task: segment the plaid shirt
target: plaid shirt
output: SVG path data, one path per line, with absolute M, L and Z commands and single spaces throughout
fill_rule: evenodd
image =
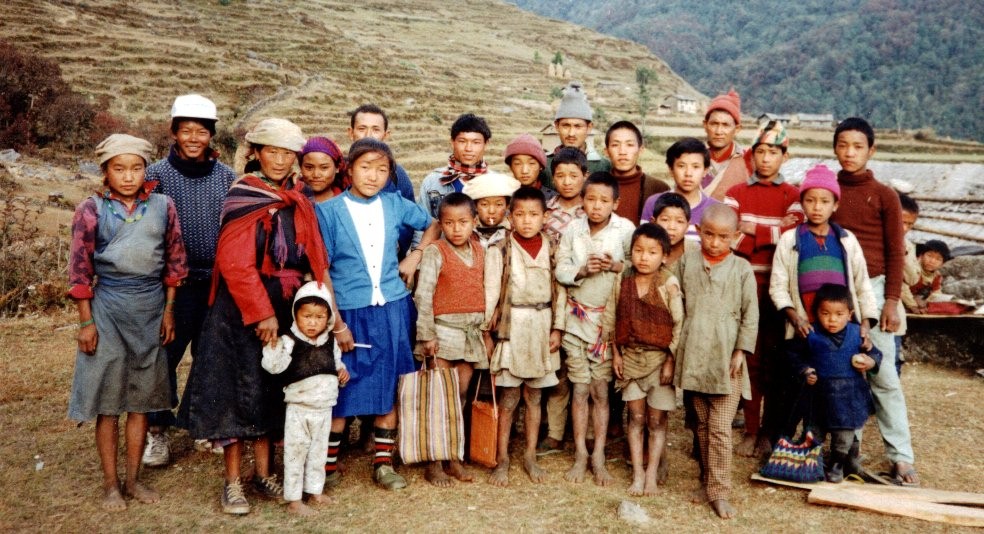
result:
M 559 202 L 560 198 L 557 196 L 546 202 L 548 212 L 546 221 L 544 226 L 544 230 L 554 246 L 558 245 L 563 234 L 572 221 L 577 219 L 587 217 L 581 205 L 577 206 L 573 211 L 568 211 L 561 207 Z

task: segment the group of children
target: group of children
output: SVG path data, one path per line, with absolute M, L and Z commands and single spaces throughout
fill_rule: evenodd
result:
M 633 495 L 653 495 L 664 481 L 667 417 L 682 389 L 702 475 L 695 501 L 708 503 L 722 519 L 735 516 L 730 496 L 731 425 L 740 400 L 745 398 L 746 446 L 766 452 L 790 415 L 777 409 L 794 376 L 817 389 L 818 417 L 805 423 L 832 436 L 831 482 L 857 470 L 858 442 L 854 436 L 874 410 L 864 373 L 877 373 L 884 353 L 871 345 L 875 325 L 883 322 L 858 238 L 831 220 L 843 199 L 839 177 L 822 165 L 812 168 L 799 188 L 786 184 L 780 171 L 789 141 L 781 123 L 764 126 L 751 147 L 756 173 L 717 202 L 702 190 L 711 155 L 701 141 L 686 138 L 670 146 L 665 159 L 675 187 L 656 184 L 638 168 L 642 134 L 631 122 L 616 122 L 605 135 L 609 170 L 593 171 L 577 127 L 592 124 L 578 94 L 568 94 L 557 116 L 558 130 L 571 138 L 548 157 L 532 135 L 518 136 L 504 150 L 511 176 L 489 171 L 483 155 L 492 133 L 482 118 L 466 113 L 452 125 L 450 163 L 425 177 L 417 202 L 400 189 L 401 170 L 384 140 L 389 131 L 385 113 L 371 105 L 355 110 L 347 156 L 327 137 L 303 138 L 298 127 L 283 119 L 265 119 L 246 134 L 247 173 L 233 184 L 220 210 L 211 296 L 177 423 L 224 450 L 226 471 L 222 510 L 238 515 L 250 511 L 238 473 L 244 441 L 253 439 L 257 465 L 252 487 L 263 496 L 284 497 L 297 514 L 329 501 L 322 491 L 339 483 L 338 454 L 348 420 L 358 416 L 372 421 L 374 480 L 392 491 L 408 484 L 392 467 L 398 421 L 394 405 L 398 378 L 414 370 L 414 353 L 433 367 L 456 369 L 462 400 L 475 372 L 487 369 L 499 389 L 498 462 L 488 481 L 495 486 L 509 485 L 510 435 L 520 399 L 525 402 L 523 468 L 533 482 L 544 482 L 547 473 L 537 462 L 543 390 L 547 388 L 547 439 L 563 441 L 569 401 L 575 451 L 566 481 L 582 482 L 590 469 L 595 483 L 605 487 L 615 481 L 606 468 L 606 440 L 616 392 L 627 407 Z M 97 419 L 97 444 L 104 469 L 106 509 L 125 509 L 124 494 L 149 503 L 160 497 L 136 480 L 148 412 L 173 408 L 173 357 L 170 382 L 162 347 L 173 339 L 175 290 L 187 276 L 187 261 L 174 201 L 143 179 L 151 148 L 140 139 L 115 134 L 98 147 L 106 188 L 80 205 L 73 226 L 72 293 L 80 313 L 79 352 L 69 416 L 77 420 Z M 460 461 L 428 465 L 425 478 L 439 487 L 474 478 Z M 126 411 L 126 479 L 121 491 L 116 478 L 117 415 Z M 272 437 L 284 436 L 284 486 L 272 472 Z M 214 105 L 204 117 L 173 115 L 172 131 L 188 121 L 214 128 Z M 849 118 L 835 133 L 835 151 L 844 134 L 869 132 Z M 767 421 L 757 422 L 763 395 Z

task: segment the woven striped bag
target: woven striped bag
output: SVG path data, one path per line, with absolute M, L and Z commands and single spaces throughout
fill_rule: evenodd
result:
M 459 394 L 459 379 L 456 369 L 422 369 L 416 372 L 404 375 L 399 380 L 399 453 L 403 462 L 407 464 L 432 461 L 463 460 L 465 445 L 463 411 Z

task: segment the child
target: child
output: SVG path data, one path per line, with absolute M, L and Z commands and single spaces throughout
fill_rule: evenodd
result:
M 701 250 L 687 250 L 680 261 L 681 281 L 685 299 L 685 320 L 675 360 L 676 364 L 674 385 L 689 392 L 696 411 L 702 470 L 701 488 L 694 496 L 694 502 L 708 502 L 718 516 L 727 520 L 737 513 L 729 501 L 731 486 L 731 424 L 740 398 L 750 398 L 750 387 L 744 359 L 754 350 L 758 320 L 758 307 L 754 275 L 748 261 L 731 253 L 730 245 L 738 236 L 738 218 L 734 210 L 722 204 L 715 204 L 705 210 L 699 225 Z
M 830 433 L 830 460 L 826 475 L 827 482 L 841 483 L 845 476 L 856 473 L 858 449 L 855 445 L 856 435 L 874 411 L 874 404 L 865 375 L 866 371 L 876 372 L 881 360 L 881 354 L 876 348 L 864 349 L 860 325 L 851 321 L 853 296 L 846 286 L 837 284 L 825 284 L 816 291 L 811 312 L 815 319 L 806 338 L 795 343 L 788 352 L 793 369 L 810 386 L 817 386 L 813 403 L 814 429 L 821 440 Z
M 547 164 L 540 177 L 541 182 L 548 186 L 556 188 L 556 182 L 552 180 L 553 165 L 552 161 L 559 151 L 565 148 L 574 148 L 584 154 L 587 167 L 586 172 L 611 171 L 611 162 L 596 152 L 593 145 L 588 141 L 593 128 L 593 112 L 580 81 L 571 81 L 563 91 L 563 96 L 555 114 L 554 127 L 561 143 L 547 159 Z
M 486 345 L 490 351 L 490 368 L 500 389 L 497 454 L 498 464 L 490 476 L 490 485 L 507 487 L 510 462 L 508 445 L 515 412 L 521 396 L 526 405 L 524 427 L 526 434 L 526 446 L 523 457 L 523 467 L 533 483 L 542 483 L 546 478 L 546 472 L 536 463 L 536 447 L 541 415 L 540 404 L 540 390 L 557 384 L 556 372 L 560 366 L 558 351 L 560 344 L 563 289 L 556 287 L 552 270 L 550 243 L 542 231 L 545 218 L 546 203 L 542 191 L 525 185 L 513 194 L 509 211 L 513 229 L 509 237 L 487 252 L 485 268 L 485 290 L 486 320 L 482 327 Z M 492 331 L 499 341 L 492 351 Z
M 86 199 L 78 206 L 73 221 L 68 296 L 74 300 L 79 312 L 78 350 L 68 413 L 70 419 L 82 422 L 96 419 L 96 445 L 103 472 L 103 509 L 112 512 L 126 510 L 125 496 L 147 504 L 160 501 L 159 494 L 138 480 L 147 427 L 147 413 L 170 408 L 168 361 L 164 346 L 174 340 L 174 292 L 187 276 L 185 248 L 173 201 L 167 196 L 151 193 L 157 183 L 143 180 L 153 147 L 147 141 L 124 134 L 112 134 L 95 148 L 104 177 L 105 190 Z M 117 476 L 118 418 L 126 411 L 125 481 L 121 489 Z
M 474 233 L 484 250 L 505 239 L 509 230 L 509 226 L 506 217 L 508 209 L 509 199 L 514 191 L 520 187 L 520 183 L 512 177 L 492 171 L 479 176 L 467 183 L 462 192 L 473 200 L 476 210 L 477 224 L 474 229 Z
M 913 228 L 917 221 L 920 208 L 917 201 L 905 193 L 899 193 L 899 198 L 902 211 L 901 216 L 904 231 L 905 257 L 903 271 L 903 282 L 900 297 L 903 307 L 903 314 L 916 310 L 918 306 L 909 288 L 910 285 L 916 283 L 918 279 L 919 264 L 916 255 L 916 246 L 912 240 L 908 238 L 908 234 Z M 901 369 L 904 362 L 903 345 L 902 341 L 907 328 L 907 321 L 903 321 L 895 336 L 896 358 L 895 363 L 897 374 L 901 377 Z
M 693 213 L 688 202 L 684 196 L 675 192 L 668 192 L 658 196 L 652 206 L 652 212 L 651 221 L 665 230 L 669 238 L 669 247 L 664 256 L 665 267 L 672 268 L 687 248 L 699 248 L 698 241 L 686 239 L 689 235 L 689 228 L 694 227 L 690 223 Z
M 605 465 L 605 446 L 609 417 L 608 387 L 612 379 L 612 362 L 609 348 L 614 328 L 614 289 L 619 274 L 624 268 L 634 226 L 632 222 L 614 213 L 619 201 L 618 181 L 606 171 L 591 174 L 585 184 L 582 197 L 587 218 L 574 221 L 564 234 L 557 252 L 556 276 L 558 283 L 567 286 L 568 293 L 562 344 L 565 352 L 568 377 L 573 386 L 572 419 L 576 449 L 574 465 L 564 477 L 571 482 L 583 482 L 589 456 L 586 446 L 589 411 L 589 396 L 593 403 L 594 449 L 591 455 L 591 466 L 596 485 L 607 486 L 614 482 Z
M 543 192 L 548 203 L 557 196 L 557 192 L 553 189 L 544 185 L 540 180 L 540 174 L 547 166 L 546 155 L 539 141 L 530 134 L 521 134 L 512 140 L 507 146 L 504 153 L 504 159 L 514 178 L 524 186 L 529 186 L 539 189 Z
M 618 380 L 616 384 L 629 408 L 628 438 L 633 469 L 633 481 L 628 490 L 630 495 L 655 495 L 657 490 L 657 468 L 665 452 L 667 423 L 667 412 L 675 408 L 676 396 L 673 386 L 674 356 L 683 321 L 683 302 L 678 280 L 664 268 L 665 253 L 670 247 L 669 237 L 664 229 L 652 223 L 644 223 L 632 233 L 631 248 L 632 274 L 623 276 L 616 288 L 617 303 L 613 368 Z M 649 431 L 649 463 L 643 467 L 643 426 Z
M 488 369 L 487 353 L 480 330 L 485 314 L 484 284 L 485 249 L 473 237 L 476 214 L 475 202 L 463 193 L 450 193 L 443 198 L 439 211 L 439 220 L 444 236 L 424 249 L 414 298 L 418 314 L 416 325 L 417 352 L 425 359 L 432 356 L 434 368 L 456 368 L 459 382 L 459 392 L 463 406 L 474 369 Z M 457 460 L 448 461 L 446 474 L 439 461 L 429 464 L 425 477 L 435 486 L 450 487 L 453 483 L 448 474 L 461 481 L 471 481 L 472 477 Z M 468 183 L 465 189 L 480 180 L 490 177 L 490 172 Z
M 694 138 L 684 138 L 671 145 L 666 154 L 666 163 L 675 183 L 673 192 L 685 198 L 688 203 L 691 214 L 689 221 L 700 221 L 704 208 L 718 201 L 704 193 L 700 186 L 701 180 L 706 174 L 710 159 L 710 153 L 702 142 Z M 665 193 L 661 193 L 647 198 L 641 214 L 640 223 L 653 222 L 655 202 Z M 686 238 L 698 242 L 699 238 L 695 224 L 690 224 L 686 230 Z
M 783 125 L 777 121 L 770 121 L 759 130 L 751 149 L 755 163 L 755 172 L 747 182 L 734 185 L 727 193 L 724 203 L 735 209 L 739 217 L 739 238 L 733 246 L 735 252 L 748 260 L 756 276 L 760 320 L 756 350 L 747 356 L 747 368 L 752 387 L 752 397 L 744 406 L 745 437 L 735 450 L 738 454 L 749 457 L 767 454 L 772 449 L 771 442 L 779 437 L 777 425 L 781 419 L 775 415 L 778 398 L 777 388 L 781 382 L 775 360 L 781 361 L 779 346 L 782 341 L 782 317 L 774 307 L 768 296 L 770 274 L 775 246 L 782 232 L 794 227 L 804 219 L 797 188 L 786 183 L 780 167 L 788 158 L 787 150 L 789 140 Z M 763 404 L 765 415 L 760 420 Z
M 316 136 L 307 140 L 300 153 L 300 171 L 302 180 L 310 187 L 314 194 L 314 202 L 318 203 L 326 201 L 341 193 L 345 189 L 346 165 L 344 155 L 336 143 L 329 138 Z
M 905 399 L 895 366 L 895 334 L 903 329 L 904 313 L 900 301 L 905 259 L 904 235 L 899 197 L 890 187 L 878 182 L 866 165 L 876 151 L 874 130 L 868 122 L 858 117 L 844 119 L 836 128 L 833 140 L 835 154 L 842 169 L 837 175 L 842 194 L 838 209 L 831 220 L 854 233 L 862 247 L 874 293 L 881 311 L 877 327 L 871 330 L 871 339 L 882 354 L 885 365 L 880 365 L 878 372 L 870 375 L 871 390 L 876 400 L 876 415 L 892 470 L 899 483 L 918 486 L 919 478 L 914 465 L 914 457 Z
M 364 138 L 352 144 L 348 157 L 352 186 L 337 197 L 317 206 L 320 229 L 331 259 L 329 272 L 336 287 L 337 306 L 344 324 L 332 330 L 336 335 L 349 329 L 360 346 L 344 353 L 342 358 L 351 380 L 340 392 L 329 438 L 329 451 L 338 451 L 347 416 L 375 416 L 373 433 L 375 446 L 373 464 L 375 481 L 385 489 L 396 490 L 406 487 L 407 483 L 392 467 L 392 454 L 397 436 L 395 403 L 398 376 L 415 371 L 410 340 L 412 300 L 401 274 L 414 272 L 405 268 L 410 261 L 415 268 L 419 260 L 409 255 L 398 266 L 396 246 L 400 228 L 405 225 L 424 232 L 420 246 L 426 247 L 439 235 L 440 225 L 421 207 L 398 194 L 380 191 L 393 176 L 394 163 L 392 153 L 386 144 L 373 138 Z M 330 453 L 325 467 L 329 477 L 337 479 L 337 457 Z
M 483 118 L 467 112 L 459 116 L 451 126 L 450 135 L 452 153 L 449 157 L 447 166 L 435 169 L 423 179 L 417 201 L 432 217 L 437 218 L 441 197 L 452 192 L 461 192 L 467 182 L 480 175 L 488 172 L 488 166 L 484 159 L 485 152 L 492 135 L 489 127 Z
M 341 351 L 335 347 L 331 331 L 336 321 L 331 309 L 333 300 L 325 285 L 308 281 L 295 295 L 293 306 L 294 321 L 289 332 L 275 341 L 264 346 L 261 366 L 270 373 L 276 375 L 277 382 L 282 385 L 287 406 L 284 433 L 284 498 L 288 503 L 288 511 L 303 516 L 311 515 L 314 511 L 302 501 L 303 494 L 307 494 L 309 503 L 316 505 L 328 504 L 332 500 L 323 494 L 328 445 L 332 406 L 336 404 L 339 385 L 344 386 L 349 377 L 340 357 Z
M 611 174 L 619 181 L 621 200 L 616 214 L 633 221 L 640 219 L 643 208 L 643 203 L 651 197 L 670 189 L 664 181 L 645 174 L 637 162 L 644 148 L 643 137 L 638 127 L 629 121 L 618 121 L 607 129 L 605 140 L 605 152 L 612 162 Z
M 951 258 L 949 248 L 945 242 L 938 240 L 929 240 L 917 247 L 919 251 L 918 260 L 919 268 L 917 282 L 908 286 L 917 304 L 917 313 L 926 313 L 929 302 L 942 293 L 942 276 L 939 272 L 940 267 Z

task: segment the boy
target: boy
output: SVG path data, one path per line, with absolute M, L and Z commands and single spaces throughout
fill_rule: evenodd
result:
M 425 177 L 420 187 L 420 193 L 417 203 L 436 219 L 440 202 L 444 195 L 453 192 L 461 192 L 465 184 L 477 176 L 489 172 L 484 157 L 485 151 L 492 134 L 484 118 L 469 113 L 459 115 L 451 127 L 450 136 L 452 152 L 447 166 L 435 169 Z
M 881 310 L 878 326 L 870 332 L 872 341 L 882 354 L 884 363 L 876 373 L 870 375 L 871 388 L 876 400 L 876 415 L 885 445 L 886 453 L 896 480 L 905 485 L 918 485 L 919 478 L 913 464 L 914 458 L 905 399 L 895 366 L 895 334 L 904 328 L 904 314 L 900 302 L 905 253 L 900 201 L 894 190 L 876 181 L 866 164 L 876 151 L 874 130 L 868 122 L 858 117 L 850 117 L 841 122 L 835 130 L 833 148 L 842 170 L 837 174 L 842 194 L 838 209 L 831 219 L 855 234 L 862 246 L 873 290 Z
M 669 247 L 664 256 L 664 264 L 669 268 L 673 268 L 687 247 L 697 248 L 699 241 L 687 239 L 690 228 L 695 228 L 690 222 L 693 213 L 688 202 L 684 196 L 675 192 L 668 192 L 658 196 L 652 206 L 651 222 L 658 225 L 665 230 L 669 238 Z
M 481 245 L 485 249 L 505 239 L 510 228 L 506 218 L 510 196 L 522 185 L 518 181 L 509 176 L 491 171 L 468 182 L 463 189 L 463 193 L 474 201 L 476 208 L 477 224 L 474 229 L 474 235 Z
M 718 516 L 727 520 L 738 513 L 730 503 L 731 424 L 740 398 L 750 398 L 750 387 L 744 359 L 754 351 L 758 321 L 758 305 L 754 275 L 748 261 L 731 253 L 730 245 L 738 236 L 738 218 L 734 210 L 722 204 L 715 204 L 706 209 L 698 226 L 700 237 L 700 250 L 687 250 L 680 261 L 681 283 L 685 298 L 685 320 L 676 356 L 675 379 L 674 385 L 689 392 L 696 414 L 702 466 L 701 488 L 694 496 L 694 502 L 708 502 Z
M 326 286 L 312 280 L 301 287 L 295 296 L 293 306 L 294 321 L 288 334 L 263 347 L 262 367 L 268 372 L 276 375 L 283 388 L 286 411 L 284 434 L 284 498 L 288 503 L 288 511 L 305 517 L 315 512 L 301 499 L 307 493 L 309 503 L 316 505 L 330 504 L 332 500 L 323 494 L 326 473 L 324 467 L 327 460 L 328 440 L 332 408 L 337 403 L 338 387 L 348 382 L 349 376 L 331 332 L 336 320 L 331 311 L 332 298 Z
M 942 276 L 939 272 L 940 267 L 951 258 L 949 248 L 945 242 L 938 240 L 928 240 L 918 248 L 919 252 L 918 259 L 919 269 L 916 283 L 910 285 L 909 288 L 917 304 L 917 313 L 926 313 L 929 301 L 933 301 L 933 297 L 942 293 Z
M 630 121 L 618 121 L 607 130 L 605 138 L 605 152 L 612 162 L 611 174 L 618 180 L 620 189 L 620 200 L 617 214 L 632 221 L 640 219 L 644 201 L 650 197 L 669 190 L 669 186 L 663 181 L 645 174 L 637 163 L 644 148 L 642 132 Z
M 703 210 L 708 206 L 718 201 L 705 194 L 700 185 L 702 179 L 706 174 L 710 160 L 710 153 L 702 142 L 694 138 L 684 138 L 670 146 L 666 154 L 666 163 L 675 185 L 673 192 L 683 196 L 688 203 L 691 214 L 689 221 L 700 221 Z M 641 215 L 640 224 L 646 222 L 653 222 L 655 201 L 660 198 L 662 194 L 657 195 L 647 198 Z M 696 243 L 699 239 L 695 224 L 690 224 L 686 230 L 686 237 Z
M 504 161 L 509 168 L 514 178 L 519 181 L 521 185 L 534 187 L 543 191 L 548 204 L 558 193 L 553 189 L 544 185 L 540 180 L 540 174 L 547 166 L 546 155 L 539 141 L 530 134 L 521 134 L 512 140 L 507 146 L 504 153 Z
M 629 408 L 628 440 L 633 469 L 633 481 L 627 492 L 632 496 L 655 495 L 657 490 L 657 469 L 666 450 L 667 413 L 675 408 L 676 396 L 673 386 L 674 356 L 683 322 L 683 304 L 678 279 L 665 268 L 665 254 L 669 249 L 671 240 L 664 229 L 652 223 L 644 223 L 632 233 L 631 247 L 632 275 L 624 275 L 616 286 L 617 318 L 613 354 L 613 369 L 617 378 L 616 386 Z M 649 431 L 649 456 L 647 466 L 643 466 L 643 426 Z
M 909 286 L 917 282 L 918 278 L 919 265 L 916 255 L 916 244 L 907 236 L 917 221 L 920 208 L 916 200 L 904 193 L 899 193 L 899 198 L 902 211 L 901 215 L 904 233 L 905 259 L 903 270 L 903 283 L 901 289 L 900 299 L 903 305 L 903 313 L 912 311 L 919 308 L 911 292 Z M 906 320 L 895 335 L 896 357 L 895 363 L 897 374 L 901 375 L 901 369 L 904 362 L 904 355 L 902 349 L 902 343 L 907 327 Z
M 593 127 L 592 121 L 593 113 L 581 83 L 577 81 L 571 81 L 564 90 L 562 99 L 555 115 L 554 126 L 561 143 L 547 159 L 547 164 L 540 176 L 540 182 L 550 187 L 555 187 L 552 177 L 553 168 L 552 160 L 562 148 L 571 147 L 576 149 L 585 154 L 588 168 L 587 172 L 611 171 L 611 162 L 597 153 L 592 145 L 588 145 L 587 141 Z
M 789 141 L 784 127 L 777 121 L 770 121 L 759 130 L 751 148 L 756 168 L 752 177 L 728 190 L 724 203 L 734 209 L 739 217 L 739 237 L 733 246 L 736 252 L 749 261 L 755 274 L 759 304 L 759 317 L 758 340 L 755 352 L 749 355 L 747 365 L 752 388 L 752 398 L 744 404 L 745 436 L 735 452 L 748 457 L 762 455 L 771 451 L 771 442 L 779 437 L 774 409 L 778 407 L 778 394 L 775 390 L 780 382 L 775 360 L 782 361 L 778 346 L 782 340 L 782 316 L 777 312 L 768 296 L 769 281 L 775 245 L 782 233 L 794 227 L 804 219 L 797 188 L 786 183 L 780 167 L 788 158 L 787 150 Z M 765 420 L 760 419 L 763 402 L 765 406 Z
M 416 325 L 418 352 L 425 359 L 431 356 L 434 368 L 452 368 L 457 370 L 460 394 L 464 406 L 466 394 L 474 369 L 488 369 L 487 352 L 480 334 L 485 312 L 484 287 L 485 249 L 472 237 L 475 226 L 476 210 L 474 200 L 461 193 L 450 193 L 442 199 L 438 215 L 444 237 L 424 249 L 414 298 L 418 314 Z M 472 477 L 457 460 L 448 461 L 447 471 L 442 470 L 441 462 L 431 462 L 424 477 L 437 487 L 450 487 L 454 482 L 448 475 L 462 481 L 471 481 Z
M 232 169 L 219 161 L 219 153 L 210 147 L 210 142 L 216 131 L 217 111 L 213 101 L 196 94 L 178 96 L 172 105 L 170 129 L 173 141 L 168 157 L 146 167 L 147 182 L 157 181 L 157 192 L 172 198 L 183 228 L 182 238 L 188 257 L 189 274 L 183 285 L 177 288 L 173 306 L 176 311 L 175 340 L 166 346 L 172 407 L 177 404 L 177 368 L 190 343 L 192 358 L 197 356 L 202 328 L 208 308 L 208 299 L 218 239 L 222 206 L 228 191 L 236 176 Z M 142 458 L 142 464 L 153 468 L 166 466 L 170 460 L 169 440 L 166 430 L 174 421 L 174 414 L 169 410 L 148 413 L 149 432 Z M 200 445 L 207 446 L 208 442 L 203 440 Z
M 574 465 L 564 477 L 571 482 L 583 482 L 589 456 L 586 445 L 590 398 L 593 403 L 594 449 L 591 455 L 591 466 L 596 485 L 606 486 L 615 481 L 605 467 L 605 446 L 609 415 L 608 389 L 612 378 L 612 365 L 609 347 L 614 328 L 614 289 L 619 274 L 624 268 L 634 226 L 632 222 L 614 213 L 619 201 L 619 183 L 609 172 L 598 172 L 589 176 L 582 191 L 586 218 L 573 221 L 563 236 L 557 252 L 556 278 L 558 283 L 568 287 L 562 346 L 565 352 L 568 377 L 573 386 L 572 421 L 576 448 Z
M 542 483 L 547 474 L 536 462 L 536 447 L 541 415 L 540 404 L 540 390 L 557 384 L 556 370 L 561 366 L 558 353 L 563 322 L 565 291 L 555 285 L 552 269 L 550 241 L 542 231 L 545 218 L 545 202 L 542 191 L 524 185 L 513 194 L 509 211 L 513 233 L 486 254 L 485 275 L 485 290 L 486 320 L 482 327 L 486 345 L 490 352 L 490 368 L 501 391 L 499 406 L 497 457 L 499 463 L 489 478 L 490 485 L 507 487 L 510 462 L 508 444 L 514 416 L 521 396 L 526 405 L 524 426 L 526 442 L 523 458 L 523 467 L 533 483 Z M 492 330 L 496 333 L 498 344 L 492 349 Z
M 741 129 L 741 103 L 739 94 L 731 88 L 728 93 L 716 96 L 709 104 L 703 123 L 707 138 L 707 145 L 711 158 L 710 171 L 701 184 L 704 192 L 719 201 L 723 201 L 727 191 L 734 185 L 745 182 L 750 176 L 752 172 L 750 156 L 735 140 L 736 136 Z

